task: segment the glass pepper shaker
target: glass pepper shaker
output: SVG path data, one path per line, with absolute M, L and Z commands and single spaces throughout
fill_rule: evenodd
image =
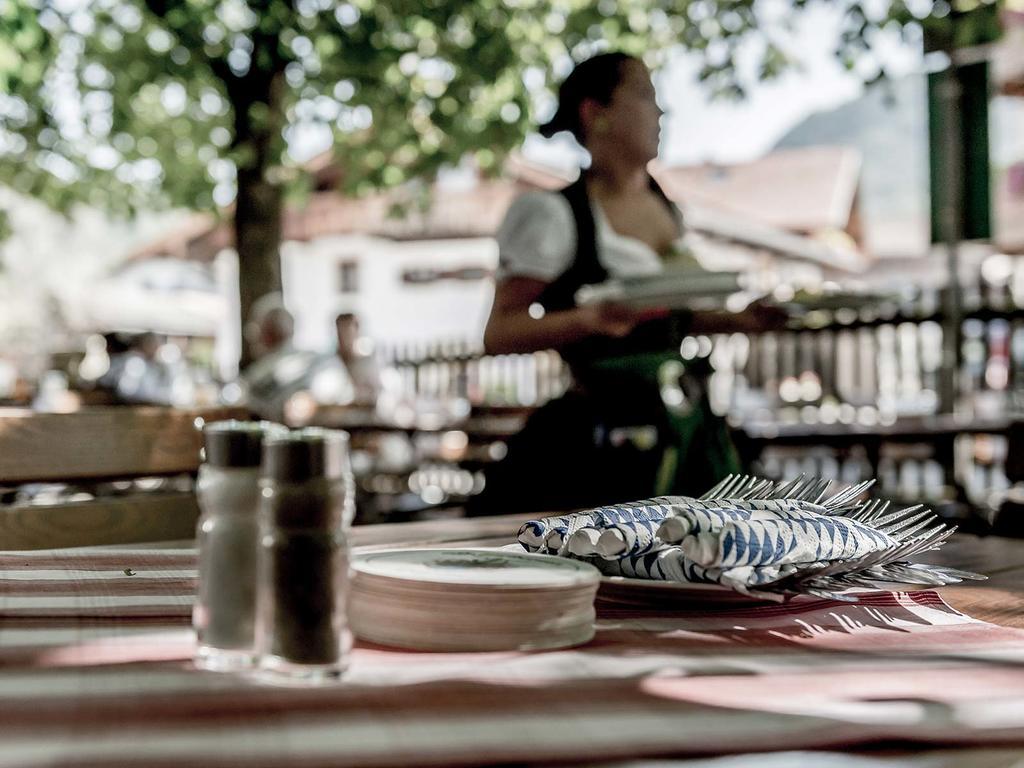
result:
M 199 555 L 199 580 L 193 620 L 198 642 L 196 663 L 208 669 L 225 670 L 251 666 L 255 659 L 255 598 L 258 527 L 257 511 L 259 498 L 258 477 L 263 437 L 272 434 L 288 434 L 285 427 L 267 422 L 220 421 L 208 424 L 203 428 L 205 461 L 199 468 L 196 491 L 201 512 L 197 527 L 197 544 Z
M 351 641 L 346 615 L 349 580 L 349 552 L 347 529 L 354 515 L 353 481 L 350 467 L 347 432 L 310 428 L 266 439 L 261 470 L 259 565 L 257 600 L 257 647 L 260 667 L 265 673 L 299 682 L 318 683 L 338 679 L 346 667 Z

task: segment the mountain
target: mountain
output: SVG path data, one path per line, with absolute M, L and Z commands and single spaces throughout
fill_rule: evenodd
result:
M 860 199 L 868 249 L 878 257 L 911 256 L 924 254 L 928 248 L 929 224 L 927 92 L 925 75 L 916 75 L 878 84 L 868 89 L 863 96 L 836 108 L 811 115 L 788 132 L 776 143 L 776 149 L 822 145 L 844 145 L 858 148 L 863 158 Z M 990 143 L 993 163 L 999 170 L 1024 158 L 1024 99 L 1000 96 L 993 99 L 990 106 Z M 993 184 L 1001 184 L 1001 176 L 996 172 Z

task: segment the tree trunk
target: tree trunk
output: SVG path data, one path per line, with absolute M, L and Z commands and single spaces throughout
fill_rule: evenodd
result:
M 241 320 L 243 332 L 241 365 L 243 369 L 252 359 L 250 345 L 245 331 L 254 303 L 267 294 L 281 291 L 282 285 L 279 247 L 281 242 L 283 209 L 282 191 L 280 187 L 266 180 L 264 170 L 260 168 L 238 170 L 237 200 L 234 221 L 235 240 L 239 263 L 239 288 Z
M 252 349 L 245 331 L 254 304 L 265 295 L 281 291 L 280 245 L 283 227 L 283 191 L 280 184 L 271 181 L 271 170 L 280 160 L 283 144 L 281 129 L 283 122 L 284 64 L 271 54 L 269 71 L 252 70 L 245 78 L 228 81 L 228 93 L 234 109 L 235 145 L 246 159 L 237 167 L 237 193 L 234 220 L 235 245 L 239 263 L 239 287 L 241 326 L 243 330 L 241 364 L 242 369 L 252 361 Z M 257 50 L 276 51 L 276 38 L 257 40 Z

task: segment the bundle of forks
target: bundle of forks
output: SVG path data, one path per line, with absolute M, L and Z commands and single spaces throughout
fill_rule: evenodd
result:
M 956 531 L 920 505 L 895 510 L 887 500 L 861 500 L 874 480 L 851 485 L 829 496 L 830 480 L 800 477 L 783 483 L 746 475 L 731 475 L 699 497 L 665 496 L 526 522 L 521 528 L 517 539 L 526 550 L 586 560 L 597 566 L 605 575 L 722 585 L 752 597 L 780 600 L 799 594 L 855 602 L 859 591 L 934 587 L 985 577 L 958 569 L 912 561 L 915 556 L 937 549 Z

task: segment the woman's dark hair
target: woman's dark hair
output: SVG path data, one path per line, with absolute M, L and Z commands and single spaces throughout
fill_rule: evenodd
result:
M 608 104 L 615 88 L 621 83 L 623 63 L 635 58 L 627 54 L 619 52 L 611 52 L 597 55 L 578 64 L 558 88 L 558 107 L 552 119 L 538 128 L 542 136 L 550 137 L 561 131 L 569 131 L 578 141 L 583 142 L 584 138 L 579 116 L 580 105 L 587 99 L 592 99 L 602 104 Z

